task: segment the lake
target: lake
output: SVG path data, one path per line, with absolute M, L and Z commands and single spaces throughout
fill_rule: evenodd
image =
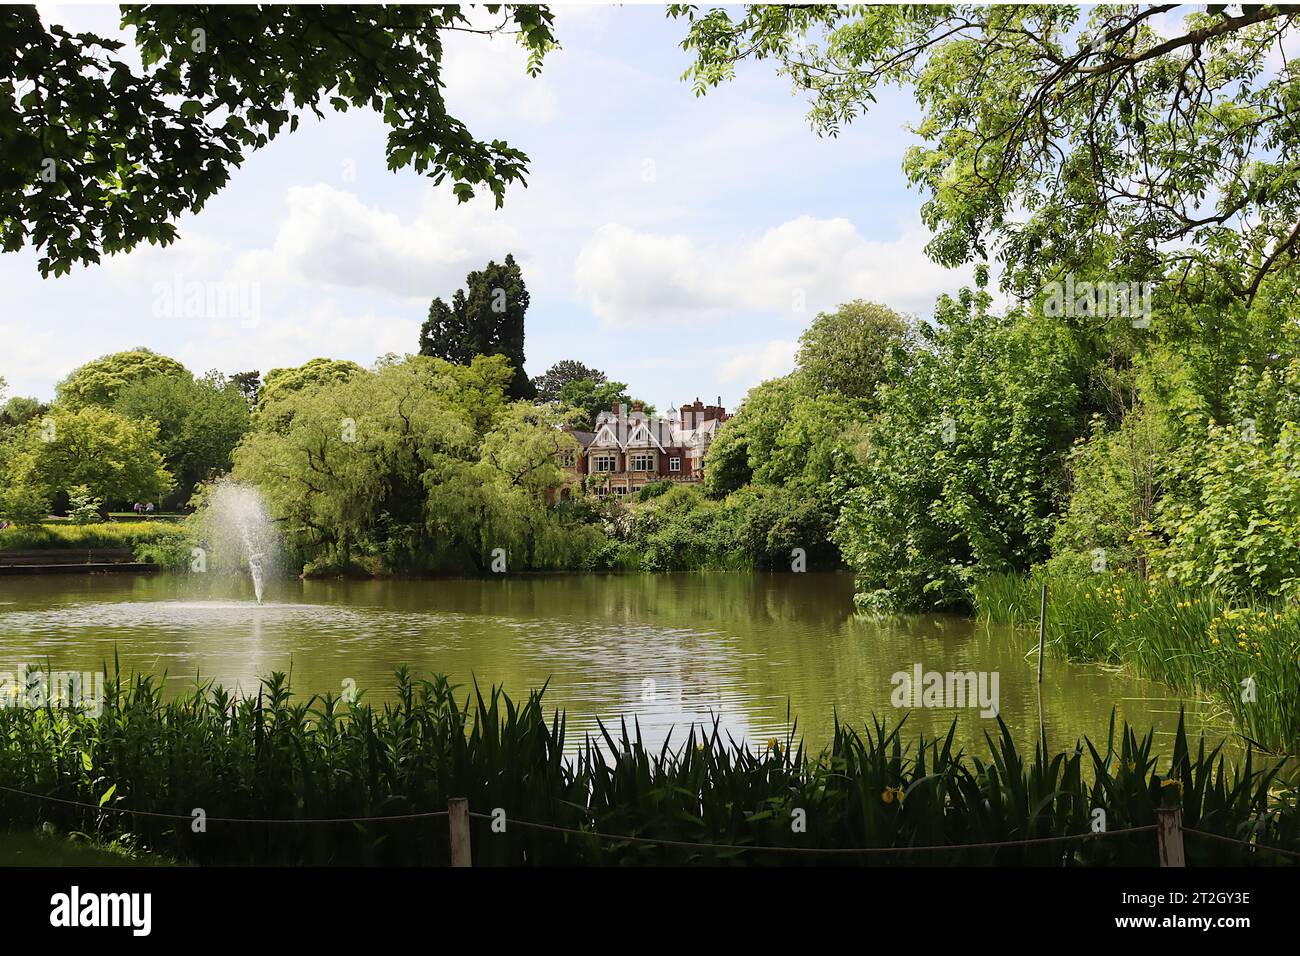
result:
M 404 663 L 418 676 L 443 672 L 459 683 L 502 684 L 515 697 L 548 681 L 547 701 L 568 710 L 571 736 L 594 730 L 596 720 L 637 719 L 647 740 L 658 745 L 671 729 L 718 719 L 725 732 L 760 743 L 786 734 L 791 716 L 809 744 L 820 746 L 829 739 L 834 715 L 860 726 L 875 714 L 894 722 L 906 713 L 912 730 L 943 731 L 956 716 L 960 742 L 973 746 L 998 727 L 975 707 L 895 708 L 891 703 L 899 671 L 996 673 L 999 710 L 1020 743 L 1033 743 L 1039 718 L 1035 636 L 952 616 L 918 615 L 878 618 L 853 613 L 851 576 L 831 574 L 525 575 L 489 580 L 272 581 L 260 606 L 246 581 L 213 575 L 105 575 L 0 577 L 0 672 L 17 672 L 22 665 L 50 665 L 57 670 L 97 670 L 117 654 L 125 671 L 167 672 L 169 692 L 191 687 L 196 674 L 248 693 L 274 669 L 290 672 L 296 693 L 342 693 L 351 681 L 375 701 L 390 696 L 393 670 Z M 1165 686 L 1102 667 L 1069 664 L 1047 656 L 1041 709 L 1052 745 L 1072 746 L 1081 735 L 1104 740 L 1111 711 L 1157 733 L 1157 749 L 1166 754 L 1181 702 L 1187 708 L 1190 729 L 1217 737 L 1231 732 L 1229 722 L 1207 701 L 1184 700 Z

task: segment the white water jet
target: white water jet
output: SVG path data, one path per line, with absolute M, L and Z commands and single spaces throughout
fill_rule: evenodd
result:
M 258 603 L 262 603 L 267 568 L 273 561 L 278 549 L 278 538 L 262 497 L 255 488 L 224 478 L 208 489 L 203 501 L 203 537 L 219 566 L 235 563 L 247 567 Z

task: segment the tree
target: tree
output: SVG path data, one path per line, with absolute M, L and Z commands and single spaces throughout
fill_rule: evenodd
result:
M 806 497 L 826 497 L 839 454 L 851 452 L 860 438 L 864 420 L 861 407 L 838 394 L 811 390 L 801 370 L 786 376 L 766 381 L 749 390 L 737 413 L 722 425 L 706 456 L 704 484 L 707 494 L 719 498 L 751 484 L 775 487 L 797 486 Z
M 177 7 L 148 5 L 122 8 L 122 26 L 132 30 L 144 70 L 134 70 L 118 41 L 42 23 L 34 6 L 0 8 L 0 130 L 0 247 L 10 252 L 30 243 L 43 253 L 38 263 L 43 275 L 67 273 L 74 263 L 98 262 L 102 254 L 129 250 L 143 240 L 166 246 L 176 238 L 174 222 L 182 213 L 200 210 L 251 152 L 263 147 L 285 129 L 295 130 L 303 110 L 320 117 L 326 104 L 336 111 L 369 107 L 389 126 L 386 154 L 391 171 L 409 166 L 439 183 L 450 177 L 458 200 L 469 200 L 480 186 L 491 192 L 500 206 L 507 185 L 524 179 L 527 155 L 500 140 L 482 141 L 447 110 L 441 59 L 447 33 L 513 34 L 528 52 L 528 73 L 536 75 L 554 42 L 551 13 L 544 5 L 488 8 L 501 17 L 497 25 L 479 30 L 462 6 Z
M 169 469 L 176 480 L 176 502 L 181 505 L 188 503 L 197 485 L 227 472 L 231 468 L 233 449 L 250 427 L 250 416 L 245 397 L 234 383 L 214 371 L 199 379 L 189 376 L 157 376 L 140 381 L 121 389 L 113 409 L 131 418 L 152 420 L 158 423 L 160 448 Z
M 870 404 L 880 383 L 885 381 L 891 364 L 905 357 L 910 330 L 906 321 L 889 307 L 859 299 L 843 304 L 833 313 L 819 313 L 800 338 L 800 347 L 796 361 L 807 387 L 822 392 L 835 393 Z
M 32 397 L 20 396 L 13 396 L 0 407 L 0 434 L 7 430 L 24 424 L 48 410 L 48 405 Z
M 536 393 L 536 401 L 549 402 L 557 400 L 561 389 L 570 382 L 587 378 L 598 385 L 606 382 L 607 378 L 604 372 L 587 367 L 580 361 L 566 359 L 556 363 L 542 375 L 536 377 L 532 380 Z
M 262 381 L 259 369 L 234 374 L 230 377 L 230 381 L 242 394 L 249 409 L 255 408 L 258 402 Z
M 8 483 L 0 487 L 0 517 L 16 525 L 37 525 L 50 516 L 51 502 L 49 496 L 41 490 L 27 486 Z
M 436 362 L 421 360 L 322 380 L 314 386 L 289 390 L 274 398 L 271 407 L 283 420 L 276 428 L 264 426 L 250 433 L 236 450 L 234 476 L 259 486 L 273 515 L 281 521 L 292 544 L 309 562 L 346 569 L 373 548 L 386 551 L 394 564 L 401 563 L 396 555 L 413 556 L 423 540 L 423 491 L 419 478 L 436 455 L 467 455 L 475 437 L 469 415 L 445 399 L 448 389 L 438 381 L 442 373 Z M 276 377 L 270 373 L 263 397 L 264 407 Z
M 56 404 L 42 420 L 31 422 L 6 470 L 6 481 L 18 487 L 27 488 L 50 499 L 66 495 L 73 487 L 84 486 L 88 494 L 112 504 L 125 505 L 134 501 L 160 499 L 174 484 L 157 446 L 158 426 L 153 420 L 135 420 L 94 404 L 72 409 Z
M 92 496 L 86 486 L 80 485 L 68 489 L 68 516 L 74 525 L 82 525 L 91 524 L 101 520 L 102 500 Z
M 294 405 L 283 400 L 301 391 L 348 381 L 366 371 L 360 365 L 349 360 L 337 360 L 325 358 L 314 358 L 300 366 L 287 368 L 275 368 L 268 371 L 258 393 L 258 404 L 254 411 L 256 421 L 283 427 L 293 412 Z
M 266 375 L 259 392 L 259 399 L 262 405 L 308 387 L 347 381 L 364 372 L 361 366 L 349 360 L 339 360 L 324 358 L 314 358 L 299 366 L 286 368 L 272 368 Z
M 737 63 L 747 59 L 772 59 L 811 100 L 810 123 L 831 136 L 866 111 L 884 85 L 912 86 L 924 115 L 915 128 L 922 142 L 907 153 L 903 167 L 910 180 L 928 194 L 922 217 L 936 235 L 927 250 L 936 261 L 949 266 L 998 254 L 1007 262 L 1005 285 L 1022 293 L 1091 262 L 1100 247 L 1108 251 L 1108 273 L 1157 280 L 1167 276 L 1192 298 L 1211 274 L 1231 295 L 1250 301 L 1271 275 L 1294 262 L 1300 243 L 1300 127 L 1294 121 L 1300 76 L 1286 56 L 1300 29 L 1300 11 L 1280 5 L 1216 5 L 1171 17 L 1172 5 L 962 5 L 748 6 L 737 20 L 724 9 L 671 8 L 672 15 L 690 19 L 685 48 L 697 54 L 690 75 L 699 94 L 734 75 Z
M 573 440 L 560 431 L 553 411 L 504 400 L 511 372 L 502 356 L 478 357 L 466 367 L 422 356 L 380 361 L 373 370 L 286 394 L 276 402 L 287 412 L 283 428 L 262 427 L 250 433 L 236 450 L 234 476 L 259 486 L 294 547 L 312 570 L 342 569 L 360 565 L 417 570 L 484 568 L 493 548 L 508 549 L 513 567 L 575 559 L 579 548 L 592 545 L 592 535 L 573 531 L 547 511 L 545 495 L 563 481 L 555 454 Z
M 478 571 L 490 570 L 495 556 L 506 559 L 507 567 L 534 568 L 577 567 L 601 542 L 600 532 L 593 527 L 567 522 L 546 506 L 547 495 L 559 489 L 565 479 L 557 460 L 561 451 L 577 449 L 576 441 L 559 429 L 560 419 L 553 410 L 523 402 L 512 403 L 483 440 L 477 462 L 443 458 L 424 476 L 428 491 L 428 529 L 434 536 L 453 545 Z
M 1080 409 L 1090 368 L 1062 320 L 1027 314 L 991 315 L 986 293 L 966 291 L 957 299 L 941 298 L 933 328 L 926 325 L 906 376 L 879 389 L 880 409 L 856 455 L 843 457 L 833 488 L 841 509 L 834 537 L 847 563 L 859 574 L 859 603 L 882 611 L 961 607 L 974 578 L 994 572 L 1022 572 L 1048 557 L 1053 529 L 1065 494 L 1065 457 L 1083 428 Z
M 467 275 L 466 288 L 455 292 L 450 305 L 439 298 L 434 299 L 420 333 L 420 354 L 443 359 L 456 364 L 466 365 L 477 355 L 504 355 L 515 371 L 508 395 L 516 399 L 531 399 L 536 391 L 524 372 L 525 316 L 530 300 L 521 270 L 512 255 L 507 255 L 502 265 L 492 261 L 481 271 Z
M 136 349 L 105 355 L 74 370 L 56 386 L 57 401 L 62 405 L 74 408 L 90 404 L 111 407 L 121 390 L 130 385 L 155 376 L 189 377 L 190 373 L 180 362 L 142 347 Z
M 621 382 L 599 381 L 589 378 L 573 379 L 561 386 L 556 398 L 556 404 L 574 410 L 570 420 L 573 427 L 585 430 L 593 430 L 596 417 L 602 411 L 610 410 L 615 401 L 630 406 L 633 400 L 627 393 L 628 386 Z M 643 406 L 649 415 L 653 413 L 653 406 Z

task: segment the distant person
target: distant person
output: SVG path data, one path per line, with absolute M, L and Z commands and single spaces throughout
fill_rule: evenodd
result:
M 147 515 L 151 515 L 154 513 L 155 507 L 151 501 L 146 503 L 145 507 L 145 511 Z

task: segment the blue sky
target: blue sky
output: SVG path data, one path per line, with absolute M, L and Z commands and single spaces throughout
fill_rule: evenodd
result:
M 679 45 L 686 28 L 657 6 L 561 7 L 555 16 L 562 49 L 548 58 L 540 78 L 527 77 L 522 56 L 510 38 L 453 37 L 446 63 L 449 105 L 479 138 L 502 138 L 531 156 L 528 187 L 511 187 L 501 211 L 488 198 L 457 206 L 449 191 L 410 171 L 388 172 L 383 154 L 386 128 L 371 112 L 329 113 L 253 154 L 202 212 L 180 220 L 180 240 L 166 249 L 145 247 L 60 278 L 40 279 L 33 250 L 0 255 L 0 370 L 12 393 L 51 397 L 56 381 L 78 364 L 105 353 L 143 344 L 179 359 L 196 372 L 266 370 L 323 355 L 369 363 L 385 352 L 413 352 L 430 299 L 450 296 L 468 272 L 511 251 L 523 264 L 532 302 L 527 321 L 527 372 L 535 376 L 559 359 L 576 358 L 607 373 L 659 407 L 720 396 L 731 407 L 759 380 L 788 371 L 799 334 L 817 311 L 854 297 L 872 298 L 913 314 L 927 315 L 937 295 L 969 283 L 968 270 L 948 272 L 925 260 L 919 195 L 908 189 L 900 167 L 916 111 L 907 95 L 892 92 L 837 139 L 819 139 L 805 122 L 806 105 L 767 64 L 745 68 L 737 81 L 698 99 L 680 77 L 690 61 Z M 41 6 L 43 17 L 74 28 L 116 34 L 116 7 Z M 197 288 L 245 295 L 244 308 L 165 306 L 164 290 Z

